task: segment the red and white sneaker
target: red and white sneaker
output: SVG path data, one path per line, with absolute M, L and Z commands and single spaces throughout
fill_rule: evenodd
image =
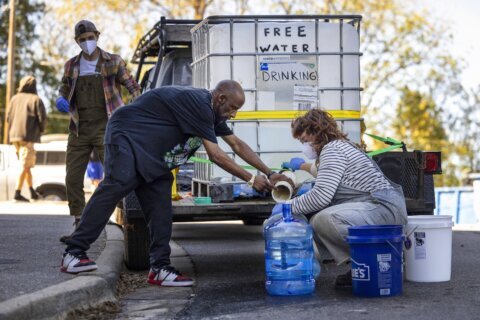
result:
M 165 266 L 158 270 L 150 269 L 148 277 L 148 283 L 155 285 L 163 286 L 178 287 L 187 287 L 193 285 L 193 280 L 190 278 L 181 274 L 180 272 L 171 266 Z
M 85 253 L 76 254 L 70 253 L 64 253 L 61 266 L 61 271 L 63 272 L 75 274 L 82 272 L 92 271 L 98 269 L 97 265 L 94 261 L 89 259 Z

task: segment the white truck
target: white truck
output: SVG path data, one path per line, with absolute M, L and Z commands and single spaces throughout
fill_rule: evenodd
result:
M 34 188 L 41 196 L 43 200 L 54 201 L 66 201 L 66 189 L 65 185 L 66 165 L 66 153 L 67 141 L 62 139 L 58 141 L 51 141 L 43 143 L 36 143 L 34 147 L 36 151 L 36 162 L 35 166 L 32 170 Z M 2 144 L 0 147 L 0 201 L 12 200 L 14 196 L 16 181 L 22 169 L 13 145 L 6 145 Z M 84 181 L 85 189 L 87 193 L 91 191 L 91 182 L 86 177 Z M 28 198 L 30 194 L 25 181 L 21 194 Z
M 301 155 L 300 144 L 291 137 L 290 124 L 292 119 L 312 108 L 322 108 L 331 113 L 353 142 L 361 143 L 360 86 L 360 27 L 362 17 L 358 15 L 284 15 L 280 16 L 214 16 L 201 20 L 170 20 L 163 18 L 141 39 L 131 62 L 138 64 L 136 77 L 145 91 L 165 85 L 191 85 L 212 90 L 220 80 L 229 79 L 238 81 L 245 90 L 246 104 L 229 124 L 235 134 L 248 143 L 269 167 L 278 168 L 282 162 Z M 222 169 L 208 162 L 206 152 L 199 150 L 190 164 L 180 168 L 177 178 L 179 189 L 189 191 L 196 197 L 211 197 L 213 204 L 197 205 L 190 199 L 174 201 L 174 221 L 216 220 L 241 219 L 246 224 L 260 224 L 269 216 L 274 203 L 268 194 L 259 194 Z M 435 207 L 432 174 L 441 173 L 441 153 L 408 152 L 405 144 L 387 138 L 386 143 L 399 145 L 403 151 L 381 153 L 373 157 L 388 177 L 404 187 L 409 214 L 432 214 Z M 125 227 L 125 262 L 130 269 L 148 268 L 148 233 L 136 195 L 132 193 L 123 200 L 121 219 Z M 239 164 L 246 165 L 232 153 L 227 145 L 220 138 L 219 143 Z M 306 173 L 296 172 L 297 181 L 307 180 Z

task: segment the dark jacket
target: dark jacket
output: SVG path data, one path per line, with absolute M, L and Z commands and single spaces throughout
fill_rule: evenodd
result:
M 45 130 L 47 121 L 46 112 L 43 102 L 36 93 L 36 83 L 34 77 L 26 77 L 20 82 L 20 86 L 17 94 L 13 96 L 10 102 L 7 120 L 9 127 L 9 141 L 12 142 L 24 141 L 29 142 L 40 142 L 41 135 Z

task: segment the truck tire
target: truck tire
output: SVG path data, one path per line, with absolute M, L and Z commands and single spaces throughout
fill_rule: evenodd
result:
M 43 198 L 43 200 L 52 201 L 66 201 L 67 199 L 66 192 L 65 188 L 58 186 L 43 186 L 45 187 L 37 188 L 37 192 L 39 192 Z
M 149 260 L 149 254 L 150 240 L 148 227 L 143 219 L 132 219 L 124 224 L 124 239 L 125 243 L 124 260 L 128 269 L 133 270 L 144 270 L 148 269 L 150 265 Z

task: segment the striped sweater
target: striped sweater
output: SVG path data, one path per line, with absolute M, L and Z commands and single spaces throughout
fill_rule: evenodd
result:
M 330 205 L 340 184 L 365 192 L 371 192 L 382 189 L 392 189 L 392 186 L 382 173 L 363 152 L 353 146 L 349 142 L 342 140 L 334 140 L 324 146 L 320 154 L 319 165 L 314 187 L 308 192 L 303 195 L 293 199 L 292 204 L 292 211 L 295 213 L 301 213 L 306 214 L 319 211 Z

